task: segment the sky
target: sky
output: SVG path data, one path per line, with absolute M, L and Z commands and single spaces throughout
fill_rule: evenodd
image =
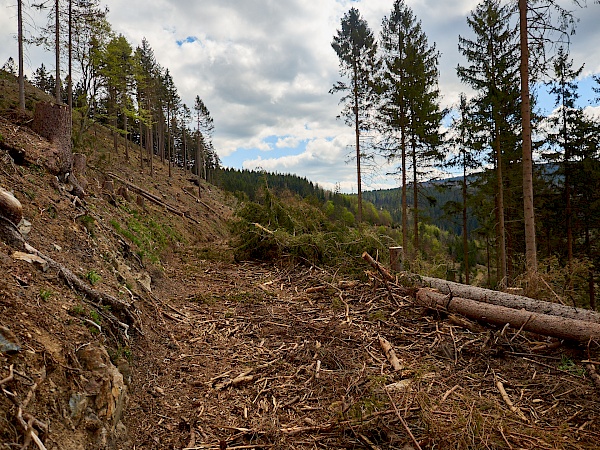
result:
M 214 144 L 224 166 L 295 174 L 305 177 L 327 189 L 339 188 L 344 192 L 357 192 L 355 161 L 351 159 L 354 130 L 335 117 L 340 113 L 339 96 L 328 92 L 339 78 L 339 59 L 330 44 L 343 16 L 352 7 L 357 8 L 377 37 L 383 17 L 389 14 L 394 1 L 389 0 L 107 0 L 103 3 L 109 8 L 108 19 L 116 34 L 123 34 L 134 48 L 146 37 L 159 63 L 170 70 L 183 102 L 192 108 L 197 94 L 201 97 L 213 116 L 215 125 Z M 456 65 L 466 63 L 458 51 L 458 36 L 473 37 L 465 19 L 478 2 L 474 0 L 405 0 L 419 19 L 429 40 L 440 52 L 440 86 L 443 107 L 452 107 L 466 88 L 456 77 Z M 590 75 L 600 73 L 600 5 L 590 0 L 586 9 L 576 9 L 566 0 L 566 4 L 580 20 L 572 40 L 571 54 L 577 67 L 585 63 L 582 97 L 592 97 Z M 11 56 L 16 59 L 16 0 L 0 0 L 0 66 Z M 365 172 L 362 190 L 379 189 L 398 186 L 398 177 L 387 174 L 394 169 L 379 161 Z M 47 68 L 54 68 L 53 56 L 38 48 L 28 47 L 26 51 L 26 73 L 32 73 L 43 61 Z M 34 34 L 32 23 L 43 26 L 46 22 L 30 12 L 26 28 Z

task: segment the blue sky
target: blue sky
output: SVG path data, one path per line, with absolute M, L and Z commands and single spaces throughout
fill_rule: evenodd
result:
M 337 184 L 346 192 L 356 192 L 355 165 L 348 157 L 353 153 L 353 130 L 335 118 L 340 110 L 337 96 L 327 93 L 339 78 L 337 57 L 330 44 L 344 14 L 352 7 L 358 8 L 377 37 L 382 19 L 392 8 L 393 0 L 287 0 L 283 2 L 268 0 L 127 0 L 105 0 L 114 32 L 123 34 L 135 48 L 146 37 L 160 64 L 170 70 L 181 97 L 188 106 L 192 106 L 196 95 L 200 96 L 211 112 L 215 122 L 214 144 L 224 164 L 240 168 L 261 168 L 271 171 L 295 173 L 331 189 Z M 465 18 L 477 4 L 477 0 L 407 0 L 431 42 L 435 42 L 440 53 L 440 85 L 444 106 L 450 106 L 457 102 L 461 91 L 469 91 L 457 80 L 455 68 L 462 60 L 458 52 L 458 35 L 470 36 Z M 590 1 L 587 9 L 575 11 L 580 20 L 577 33 L 572 39 L 571 53 L 576 66 L 586 63 L 584 76 L 600 73 L 600 5 Z M 16 9 L 14 0 L 0 0 L 0 66 L 10 56 L 16 57 Z M 364 189 L 375 189 L 397 186 L 397 178 L 385 174 L 391 170 L 380 162 L 376 170 L 365 173 Z M 26 69 L 31 73 L 43 62 L 50 70 L 54 65 L 52 55 L 30 46 L 27 50 Z M 45 25 L 32 11 L 26 29 L 31 33 L 34 23 Z M 589 91 L 590 79 L 586 78 L 582 95 Z M 564 0 L 569 8 L 572 2 Z

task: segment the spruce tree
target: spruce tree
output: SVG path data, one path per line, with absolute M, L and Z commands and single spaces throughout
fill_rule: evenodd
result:
M 361 161 L 365 156 L 361 150 L 361 133 L 370 130 L 372 126 L 372 111 L 377 85 L 375 79 L 379 64 L 377 56 L 377 43 L 371 30 L 356 8 L 351 8 L 349 12 L 345 14 L 341 21 L 341 28 L 334 37 L 331 44 L 339 59 L 339 74 L 348 81 L 338 81 L 329 92 L 333 93 L 344 92 L 340 102 L 345 105 L 339 117 L 343 117 L 346 124 L 354 127 L 355 137 L 358 201 L 357 221 L 362 222 L 362 196 Z
M 439 74 L 437 66 L 439 55 L 434 45 L 430 46 L 420 23 L 403 0 L 395 0 L 390 16 L 384 18 L 382 23 L 381 42 L 384 63 L 381 78 L 379 118 L 384 137 L 384 145 L 386 156 L 390 159 L 400 158 L 402 177 L 402 220 L 404 256 L 406 260 L 408 224 L 407 179 L 408 158 L 412 159 L 413 179 L 413 192 L 414 248 L 416 252 L 419 248 L 418 181 L 419 177 L 418 166 L 425 167 L 429 160 L 441 157 L 437 150 L 441 142 L 439 130 L 445 112 L 441 110 L 439 103 L 440 94 L 437 86 Z
M 504 158 L 509 156 L 513 156 L 517 139 L 519 110 L 518 57 L 515 27 L 510 23 L 511 11 L 508 6 L 501 6 L 500 0 L 483 0 L 466 19 L 475 36 L 474 40 L 459 36 L 459 50 L 467 59 L 468 65 L 457 67 L 457 74 L 461 80 L 476 90 L 475 110 L 481 129 L 488 129 L 487 144 L 490 154 L 490 160 L 494 163 L 496 178 L 495 188 L 496 196 L 497 242 L 498 270 L 501 282 L 508 282 L 509 272 L 507 249 L 505 218 Z

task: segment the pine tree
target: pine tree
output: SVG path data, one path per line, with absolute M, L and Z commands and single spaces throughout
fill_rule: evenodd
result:
M 374 36 L 367 23 L 356 8 L 351 8 L 349 12 L 345 14 L 341 21 L 341 28 L 337 32 L 331 44 L 339 59 L 339 70 L 340 76 L 347 78 L 347 82 L 337 81 L 329 93 L 345 92 L 340 101 L 344 107 L 339 117 L 343 117 L 346 124 L 354 127 L 357 171 L 358 206 L 358 222 L 362 222 L 362 193 L 361 160 L 364 156 L 361 150 L 361 133 L 369 130 L 372 126 L 371 116 L 376 88 L 375 76 L 378 70 L 377 45 Z

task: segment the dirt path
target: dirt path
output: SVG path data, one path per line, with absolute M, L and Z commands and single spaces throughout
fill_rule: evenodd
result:
M 145 338 L 133 346 L 133 381 L 127 425 L 136 448 L 212 449 L 227 448 L 468 448 L 595 448 L 600 434 L 600 409 L 592 382 L 579 373 L 559 368 L 560 358 L 531 354 L 532 339 L 511 331 L 474 333 L 424 315 L 397 294 L 392 299 L 379 283 L 342 280 L 320 270 L 296 267 L 288 270 L 257 264 L 235 265 L 194 260 L 185 255 L 185 280 L 168 271 L 153 293 L 161 318 L 145 327 Z M 395 373 L 379 348 L 379 334 L 391 341 L 406 369 Z M 523 416 L 510 411 L 497 388 L 497 381 L 501 382 Z M 563 349 L 577 359 L 579 349 Z

